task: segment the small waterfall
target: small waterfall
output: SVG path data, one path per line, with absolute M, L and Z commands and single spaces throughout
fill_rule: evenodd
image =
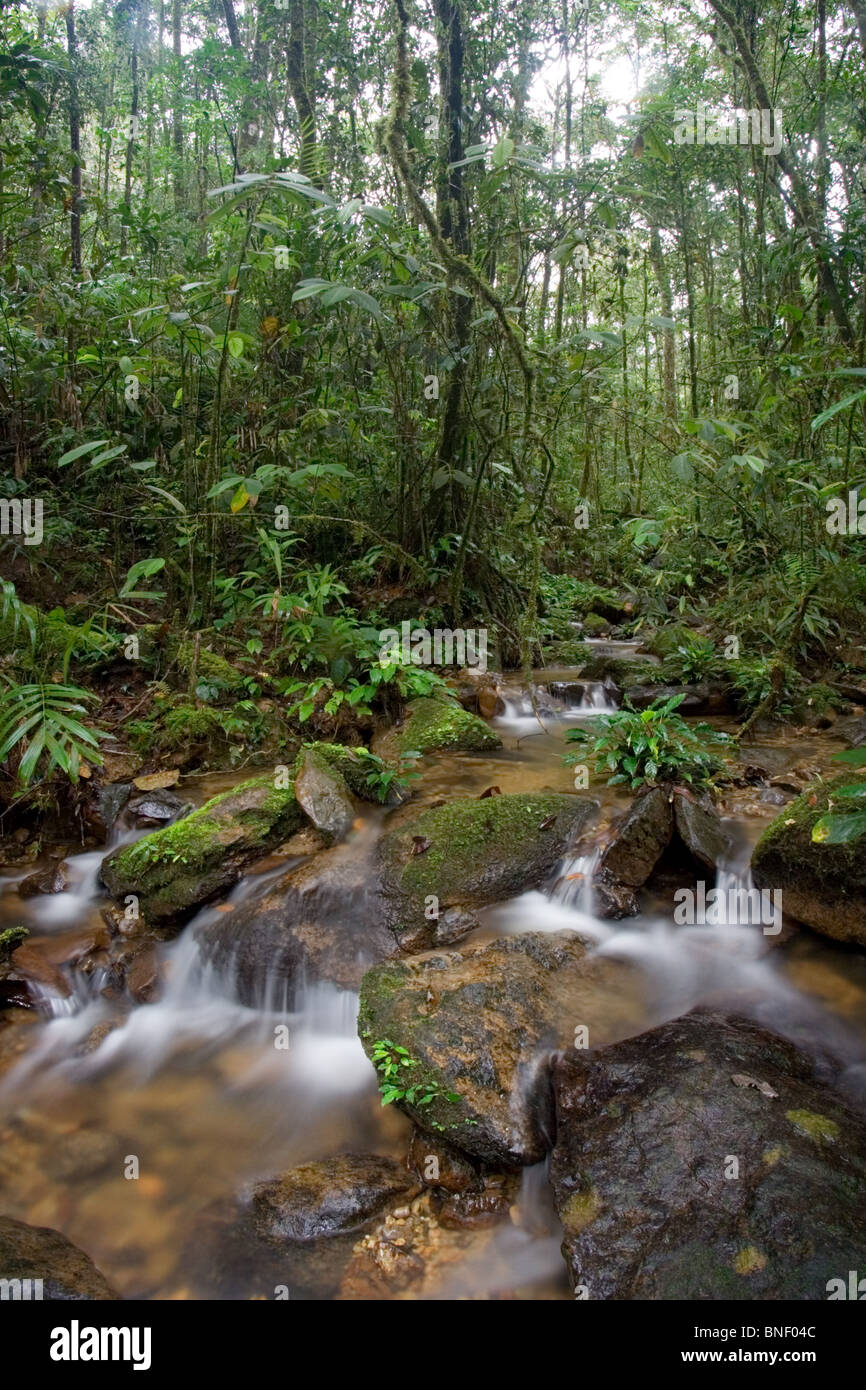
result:
M 573 907 L 582 914 L 592 917 L 594 913 L 594 896 L 593 881 L 599 865 L 603 851 L 602 845 L 595 845 L 586 853 L 568 858 L 563 861 L 561 873 L 555 884 L 552 895 L 554 901 L 567 907 Z

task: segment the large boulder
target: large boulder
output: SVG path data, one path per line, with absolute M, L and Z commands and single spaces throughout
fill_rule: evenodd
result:
M 555 1067 L 557 1138 L 551 1161 L 551 1180 L 564 1234 L 563 1249 L 573 1286 L 592 1299 L 826 1299 L 829 1280 L 866 1267 L 866 1120 L 814 1077 L 811 1062 L 789 1043 L 742 1020 L 696 1013 L 594 1053 L 569 1052 Z
M 314 827 L 325 835 L 329 842 L 338 842 L 346 838 L 353 825 L 356 815 L 355 805 L 345 780 L 341 774 L 314 745 L 301 754 L 294 784 L 295 793 L 298 803 Z
M 592 1037 L 627 1031 L 630 1005 L 634 1006 L 634 978 L 627 966 L 589 956 L 576 932 L 514 934 L 462 951 L 442 951 L 380 965 L 368 972 L 362 983 L 358 1028 L 365 1049 L 371 1056 L 378 1041 L 404 1048 L 409 1059 L 404 1090 L 418 1087 L 413 1104 L 402 1098 L 398 1103 L 421 1128 L 439 1134 L 464 1153 L 506 1168 L 539 1162 L 551 1145 L 553 1130 L 547 1069 L 550 1053 L 573 1039 L 575 1027 L 585 1025 Z
M 146 920 L 157 923 L 181 917 L 231 887 L 254 858 L 265 854 L 298 829 L 305 819 L 291 785 L 283 789 L 275 787 L 273 776 L 254 778 L 216 797 L 184 819 L 113 852 L 102 862 L 101 877 L 112 897 L 137 896 Z
M 32 1226 L 7 1216 L 0 1216 L 0 1279 L 8 1281 L 42 1280 L 42 1297 L 47 1300 L 70 1301 L 115 1300 L 120 1297 L 110 1286 L 88 1256 L 59 1232 L 50 1228 Z M 31 1287 L 30 1298 L 35 1297 Z M 4 1296 L 15 1297 L 13 1292 Z
M 812 839 L 813 826 L 830 810 L 840 814 L 863 811 L 864 800 L 840 797 L 841 788 L 858 783 L 856 772 L 828 784 L 815 784 L 788 805 L 763 834 L 752 855 L 752 871 L 755 883 L 760 889 L 781 889 L 784 912 L 824 935 L 840 941 L 866 947 L 866 829 L 846 844 L 815 843 Z
M 679 839 L 692 856 L 706 867 L 714 870 L 730 856 L 732 845 L 731 840 L 710 798 L 678 789 L 674 792 L 673 801 L 675 829 Z
M 511 897 L 540 885 L 562 857 L 571 840 L 584 830 L 599 808 L 594 801 L 568 794 L 541 793 L 456 800 L 426 811 L 387 833 L 380 842 L 379 857 L 385 920 L 403 949 L 417 950 L 458 940 L 477 925 L 474 908 Z
M 659 786 L 650 788 L 637 797 L 624 820 L 617 829 L 616 836 L 602 857 L 600 868 L 615 877 L 619 882 L 632 888 L 641 886 L 646 882 L 673 835 L 673 816 L 670 791 L 666 788 Z
M 371 745 L 373 752 L 387 761 L 396 762 L 410 752 L 425 753 L 438 751 L 483 752 L 501 747 L 501 738 L 483 720 L 452 701 L 426 697 L 412 700 L 406 707 L 403 721 L 378 734 Z

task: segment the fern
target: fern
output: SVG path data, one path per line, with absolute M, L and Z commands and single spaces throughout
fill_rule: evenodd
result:
M 18 779 L 28 787 L 41 768 L 41 781 L 57 769 L 65 773 L 74 783 L 78 780 L 81 763 L 84 757 L 97 764 L 102 761 L 97 742 L 106 735 L 102 730 L 88 728 L 77 716 L 86 714 L 85 703 L 97 699 L 93 694 L 76 686 L 40 683 L 23 685 L 10 685 L 0 696 L 0 761 L 4 761 L 19 744 L 25 749 L 18 767 Z
M 0 579 L 0 599 L 2 603 L 0 610 L 0 623 L 11 619 L 13 640 L 17 636 L 19 628 L 23 625 L 28 635 L 31 648 L 35 650 L 36 642 L 36 628 L 32 614 L 18 596 L 13 582 Z

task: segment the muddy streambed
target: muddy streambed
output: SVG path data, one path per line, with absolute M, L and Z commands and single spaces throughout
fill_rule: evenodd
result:
M 240 882 L 225 902 L 207 908 L 174 940 L 159 946 L 161 984 L 151 1003 L 103 998 L 99 976 L 77 977 L 72 994 L 54 991 L 47 971 L 40 1011 L 7 1010 L 0 1032 L 0 1211 L 35 1225 L 57 1228 L 83 1249 L 124 1298 L 272 1297 L 240 1258 L 214 1274 L 208 1243 L 211 1222 L 253 1181 L 345 1150 L 404 1156 L 412 1125 L 395 1107 L 381 1108 L 375 1076 L 356 1036 L 357 996 L 324 981 L 299 987 L 287 1008 L 282 983 L 274 980 L 256 1009 L 239 1004 L 230 969 L 219 973 L 200 960 L 193 927 L 264 892 L 286 865 L 267 862 Z M 597 921 L 581 884 L 609 824 L 628 804 L 628 796 L 593 777 L 589 791 L 603 806 L 593 843 L 581 844 L 547 887 L 485 911 L 479 939 L 520 931 L 579 930 L 609 964 L 589 999 L 562 999 L 561 1008 L 589 1024 L 595 1044 L 629 1037 L 705 1001 L 742 1011 L 815 1051 L 830 1047 L 841 1062 L 841 1087 L 858 1100 L 866 1093 L 866 958 L 793 926 L 773 943 L 750 927 L 674 927 L 669 904 L 659 897 L 641 916 L 616 923 Z M 544 1167 L 525 1169 L 504 1224 L 484 1230 L 443 1230 L 430 1222 L 425 1274 L 391 1297 L 569 1297 Z M 574 774 L 561 763 L 565 730 L 605 708 L 601 688 L 569 698 L 564 670 L 565 693 L 541 725 L 516 683 L 495 723 L 504 747 L 491 755 L 448 754 L 425 758 L 413 806 L 484 792 L 572 791 Z M 5 869 L 0 880 L 0 925 L 22 921 L 40 941 L 95 929 L 106 901 L 96 885 L 102 850 L 72 857 L 69 889 L 53 897 L 19 898 L 16 885 L 37 866 Z M 745 882 L 750 846 L 786 800 L 783 789 L 746 787 L 731 791 L 723 808 L 738 847 L 725 872 L 730 883 Z M 824 772 L 841 744 L 829 734 L 809 734 L 800 739 L 785 733 L 754 747 L 781 776 L 795 764 Z M 344 853 L 368 856 L 386 817 L 369 806 Z M 198 805 L 242 776 L 223 774 L 187 779 L 178 790 Z M 413 1220 L 424 1230 L 423 1197 Z M 341 1297 L 366 1296 L 348 1284 Z

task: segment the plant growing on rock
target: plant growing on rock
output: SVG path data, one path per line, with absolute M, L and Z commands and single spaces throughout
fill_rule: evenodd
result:
M 833 806 L 840 802 L 847 803 L 844 809 L 834 810 L 821 817 L 813 828 L 811 836 L 813 843 L 846 844 L 866 833 L 866 809 L 857 809 L 866 806 L 866 777 L 863 781 L 837 788 L 833 792 Z M 836 761 L 859 767 L 866 767 L 866 747 L 858 747 L 835 754 Z
M 590 752 L 596 759 L 596 772 L 609 771 L 608 785 L 626 784 L 633 790 L 650 783 L 687 783 L 697 786 L 707 785 L 723 769 L 723 763 L 711 745 L 726 743 L 728 738 L 703 722 L 693 726 L 675 712 L 685 696 L 677 695 L 662 703 L 657 702 L 641 712 L 628 707 L 595 720 L 589 729 L 577 728 L 568 730 L 567 741 L 582 744 L 581 752 L 565 754 L 564 761 L 573 765 L 584 756 L 587 742 L 591 745 Z
M 428 1106 L 440 1096 L 452 1103 L 459 1102 L 460 1096 L 456 1093 L 443 1091 L 432 1083 L 419 1082 L 406 1086 L 406 1082 L 412 1080 L 407 1073 L 420 1064 L 410 1056 L 407 1049 L 386 1038 L 375 1041 L 370 1057 L 381 1077 L 380 1088 L 383 1106 L 403 1100 L 416 1107 Z

